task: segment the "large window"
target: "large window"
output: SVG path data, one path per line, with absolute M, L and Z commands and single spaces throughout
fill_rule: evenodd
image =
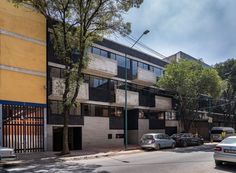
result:
M 53 67 L 49 67 L 49 71 L 50 77 L 63 78 L 64 78 L 64 69 Z
M 126 68 L 125 67 L 125 58 L 127 63 L 127 67 L 126 65 L 127 69 L 130 69 L 130 60 L 128 57 L 127 59 L 123 56 L 117 55 L 116 55 L 116 59 L 118 63 L 118 66 Z
M 82 114 L 86 116 L 90 116 L 107 117 L 122 117 L 123 113 L 123 108 L 117 107 L 99 105 L 87 104 L 82 104 Z
M 90 80 L 90 87 L 94 88 L 107 89 L 108 89 L 108 79 L 101 78 L 97 77 L 92 77 L 91 75 Z
M 55 114 L 59 115 L 57 114 L 62 114 L 63 107 L 62 102 L 63 101 L 51 100 L 49 102 L 50 108 L 50 112 L 51 114 Z M 72 106 L 72 108 L 70 110 L 70 115 L 80 115 L 80 105 L 76 105 L 78 106 Z

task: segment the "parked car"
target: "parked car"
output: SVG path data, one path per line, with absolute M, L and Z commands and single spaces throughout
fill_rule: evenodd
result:
M 192 133 L 180 133 L 178 134 L 174 134 L 171 136 L 173 140 L 174 139 L 176 141 L 176 145 L 179 146 L 185 147 L 193 145 L 200 145 L 204 144 L 204 140 L 201 136 L 197 135 L 193 135 Z
M 4 161 L 15 160 L 16 159 L 16 155 L 15 154 L 14 149 L 10 148 L 2 147 L 0 145 L 0 161 Z
M 216 145 L 214 154 L 215 164 L 218 166 L 222 164 L 224 162 L 229 162 L 236 163 L 236 136 L 231 136 L 226 138 L 217 145 Z
M 153 149 L 158 150 L 162 148 L 167 148 L 169 147 L 174 148 L 176 144 L 174 140 L 169 136 L 167 134 L 161 133 L 148 133 L 143 135 L 140 141 L 140 145 L 142 149 Z
M 211 140 L 214 141 L 219 142 L 223 140 L 225 138 L 229 136 L 234 134 L 235 132 L 234 128 L 230 127 L 213 127 L 211 130 Z M 223 134 L 225 135 L 222 135 Z

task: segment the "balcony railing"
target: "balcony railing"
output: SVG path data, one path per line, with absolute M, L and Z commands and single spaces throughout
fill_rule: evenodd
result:
M 90 74 L 98 76 L 106 77 L 110 77 L 117 76 L 117 61 L 116 61 L 112 59 L 105 58 L 95 54 L 90 53 L 88 54 L 89 58 L 89 62 L 87 68 L 82 71 L 85 73 Z
M 63 79 L 59 78 L 52 78 L 51 81 L 52 81 L 52 85 L 51 88 L 52 92 L 51 96 L 55 98 L 61 98 L 63 94 L 65 88 L 64 81 Z M 77 99 L 82 100 L 88 100 L 89 98 L 89 90 L 88 83 L 83 83 L 80 85 L 79 92 L 77 98 Z
M 127 105 L 136 106 L 140 105 L 139 104 L 139 93 L 137 92 L 131 91 L 127 91 Z M 125 90 L 120 89 L 116 89 L 115 92 L 116 96 L 115 94 L 116 99 L 114 100 L 116 100 L 116 104 L 120 105 L 124 105 L 125 103 Z
M 64 123 L 64 119 L 63 115 L 59 114 L 52 114 L 50 113 L 47 117 L 47 122 L 48 124 L 63 125 Z M 84 125 L 84 116 L 78 115 L 69 115 L 69 120 L 68 124 L 71 125 Z
M 138 84 L 146 85 L 147 86 L 151 86 L 155 84 L 156 82 L 156 77 L 155 73 L 141 68 L 138 68 L 136 77 L 134 78 L 133 82 L 137 83 Z

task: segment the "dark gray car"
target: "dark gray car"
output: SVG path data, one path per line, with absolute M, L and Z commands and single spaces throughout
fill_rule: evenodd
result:
M 140 141 L 140 145 L 142 149 L 152 149 L 159 150 L 161 148 L 174 148 L 176 144 L 176 142 L 166 134 L 162 133 L 148 133 L 143 135 Z

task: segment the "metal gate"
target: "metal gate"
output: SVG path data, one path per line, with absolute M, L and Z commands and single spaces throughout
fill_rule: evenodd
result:
M 3 135 L 2 139 L 3 145 L 5 147 L 15 148 L 15 152 L 36 152 L 43 151 L 44 149 L 44 108 L 42 107 L 30 106 L 23 106 L 3 104 L 2 107 L 2 124 Z

